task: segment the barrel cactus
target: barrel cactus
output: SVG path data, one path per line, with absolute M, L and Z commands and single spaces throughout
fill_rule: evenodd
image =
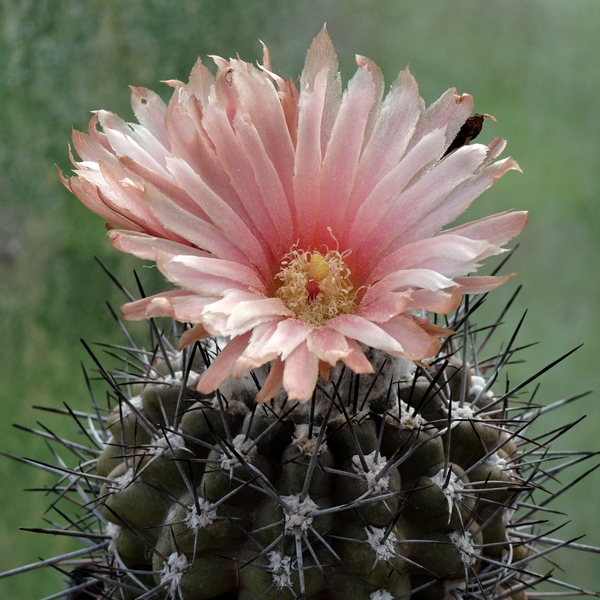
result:
M 238 59 L 216 59 L 216 78 L 198 61 L 188 83 L 168 82 L 176 90 L 168 106 L 151 91 L 133 87 L 132 104 L 140 124 L 128 124 L 104 110 L 93 115 L 88 134 L 74 133 L 76 176 L 62 181 L 80 200 L 107 220 L 110 240 L 119 249 L 153 262 L 178 288 L 125 304 L 126 318 L 150 321 L 152 344 L 120 346 L 122 365 L 111 371 L 96 359 L 96 366 L 111 389 L 108 414 L 96 403 L 84 427 L 91 447 L 60 440 L 79 458 L 79 468 L 56 467 L 68 482 L 54 490 L 80 505 L 83 514 L 68 526 L 90 542 L 70 576 L 70 598 L 214 600 L 267 600 L 524 599 L 539 582 L 553 578 L 537 573 L 531 563 L 562 544 L 540 531 L 536 490 L 571 460 L 544 468 L 549 443 L 561 430 L 530 440 L 527 428 L 543 410 L 519 393 L 527 382 L 498 394 L 498 377 L 515 352 L 514 335 L 499 355 L 483 356 L 487 341 L 499 323 L 481 330 L 472 323 L 477 294 L 489 292 L 510 277 L 468 275 L 523 229 L 526 213 L 510 211 L 444 230 L 483 191 L 518 164 L 511 159 L 496 160 L 506 143 L 472 144 L 486 115 L 471 116 L 473 99 L 450 90 L 426 110 L 409 70 L 401 73 L 384 100 L 382 75 L 372 61 L 357 56 L 358 72 L 343 92 L 333 48 L 324 29 L 310 47 L 299 88 L 274 73 L 267 48 L 260 69 Z
M 282 391 L 266 404 L 254 402 L 268 369 L 259 369 L 242 379 L 229 381 L 213 394 L 197 393 L 197 380 L 227 345 L 223 339 L 207 338 L 180 352 L 177 341 L 185 330 L 172 323 L 149 322 L 151 344 L 109 348 L 122 363 L 108 370 L 88 346 L 113 405 L 108 412 L 96 399 L 89 414 L 66 411 L 86 433 L 88 445 L 55 436 L 56 443 L 73 454 L 48 469 L 60 475 L 60 484 L 51 488 L 64 503 L 78 505 L 78 518 L 71 518 L 64 528 L 89 542 L 81 551 L 43 563 L 70 564 L 68 598 L 217 600 L 306 598 L 327 600 L 486 599 L 545 597 L 531 592 L 546 579 L 571 593 L 590 593 L 537 572 L 535 560 L 566 544 L 583 551 L 593 548 L 552 538 L 544 521 L 552 495 L 542 491 L 548 480 L 591 454 L 553 451 L 550 445 L 570 424 L 530 440 L 528 430 L 539 415 L 562 404 L 543 407 L 522 391 L 539 373 L 504 393 L 495 393 L 500 373 L 519 350 L 513 336 L 500 354 L 485 354 L 500 322 L 481 328 L 474 320 L 481 301 L 461 306 L 445 324 L 454 330 L 437 354 L 417 364 L 373 349 L 366 351 L 377 373 L 357 376 L 343 366 L 333 369 L 328 381 L 321 380 L 308 404 L 292 400 Z

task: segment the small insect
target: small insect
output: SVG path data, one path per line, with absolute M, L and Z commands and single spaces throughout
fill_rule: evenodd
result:
M 454 150 L 468 144 L 479 135 L 483 127 L 483 122 L 486 117 L 496 123 L 496 119 L 492 116 L 488 114 L 475 114 L 474 116 L 468 117 L 456 136 L 446 151 L 444 155 L 445 156 Z

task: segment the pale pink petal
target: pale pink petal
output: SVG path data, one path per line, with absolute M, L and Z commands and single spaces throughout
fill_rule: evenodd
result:
M 239 113 L 243 119 L 252 124 L 258 135 L 263 149 L 279 177 L 282 188 L 286 196 L 291 199 L 293 192 L 292 180 L 294 172 L 294 146 L 287 126 L 286 117 L 279 95 L 267 73 L 241 61 L 230 61 L 233 67 L 232 76 L 232 85 L 236 88 L 239 104 Z
M 438 156 L 445 146 L 445 132 L 443 128 L 431 132 L 419 141 L 417 145 L 375 185 L 372 191 L 357 211 L 349 232 L 348 237 L 354 247 L 359 247 L 363 241 L 373 235 L 373 231 L 382 221 L 386 221 L 388 212 L 394 207 L 406 186 L 413 180 L 415 176 Z
M 279 323 L 274 333 L 268 341 L 263 345 L 262 354 L 267 357 L 274 352 L 281 357 L 282 360 L 286 360 L 296 347 L 305 341 L 314 326 L 308 324 L 294 319 L 285 319 Z
M 376 186 L 403 157 L 407 146 L 421 113 L 424 109 L 424 104 L 418 93 L 418 86 L 407 68 L 401 72 L 381 106 L 373 130 L 361 155 L 355 185 L 345 219 L 343 229 L 348 229 L 353 221 L 357 210 Z
M 285 361 L 283 377 L 283 384 L 288 394 L 290 400 L 297 400 L 304 403 L 310 400 L 316 386 L 319 373 L 318 365 L 319 361 L 317 356 L 313 353 L 309 352 L 305 343 L 302 343 L 293 351 Z
M 395 354 L 401 353 L 403 349 L 399 342 L 385 332 L 377 325 L 356 315 L 347 314 L 335 317 L 328 322 L 328 327 L 337 331 L 343 335 L 356 340 L 369 346 L 376 348 Z
M 138 231 L 145 229 L 130 218 L 124 216 L 103 201 L 99 194 L 97 189 L 93 186 L 85 179 L 81 177 L 77 177 L 65 178 L 57 168 L 59 177 L 64 186 L 72 192 L 84 205 L 107 221 L 115 225 L 129 230 Z
M 269 355 L 265 355 L 263 351 L 263 346 L 271 337 L 277 328 L 278 322 L 270 322 L 260 324 L 253 328 L 250 340 L 246 349 L 243 354 L 238 360 L 234 372 L 234 377 L 240 377 L 240 373 L 246 372 L 249 370 L 260 366 L 267 362 L 277 358 L 277 352 L 275 351 Z
M 277 298 L 258 298 L 260 299 L 239 302 L 236 307 L 232 310 L 227 324 L 227 328 L 232 330 L 241 327 L 245 322 L 259 318 L 271 319 L 283 317 L 290 317 L 294 315 L 291 310 L 285 306 L 281 300 Z
M 157 261 L 162 272 L 174 283 L 183 288 L 197 291 L 197 287 L 202 287 L 206 277 L 211 277 L 228 280 L 230 287 L 246 290 L 262 290 L 263 284 L 254 269 L 234 262 L 221 259 L 187 255 L 172 256 L 168 254 L 160 254 Z
M 404 358 L 411 360 L 417 360 L 423 357 L 435 355 L 440 347 L 440 343 L 439 339 L 430 335 L 421 328 L 412 318 L 401 315 L 398 316 L 385 323 L 379 324 L 382 329 L 401 344 L 402 348 L 400 355 Z
M 220 198 L 216 195 L 188 165 L 180 159 L 168 159 L 169 168 L 180 186 L 195 200 L 211 219 L 214 225 L 220 228 L 229 241 L 245 252 L 252 263 L 259 267 L 265 273 L 270 271 L 271 257 L 267 257 L 266 249 L 250 230 L 246 223 Z
M 430 132 L 441 127 L 446 127 L 446 145 L 449 146 L 466 120 L 471 114 L 474 105 L 473 98 L 467 94 L 457 95 L 456 89 L 448 89 L 440 98 L 427 108 L 418 123 L 411 141 L 408 147 L 412 147 L 422 137 L 426 135 Z
M 375 103 L 380 101 L 382 86 L 382 76 L 375 64 L 362 57 L 357 57 L 358 71 L 348 84 L 348 88 L 343 94 L 341 103 L 327 147 L 322 167 L 321 178 L 321 205 L 318 209 L 322 219 L 320 235 L 316 243 L 329 241 L 326 227 L 332 227 L 336 232 L 344 216 L 346 207 L 355 181 L 359 158 L 364 144 L 367 125 Z
M 197 389 L 200 393 L 208 394 L 219 388 L 221 384 L 231 376 L 237 360 L 245 349 L 250 337 L 249 332 L 241 336 L 234 338 L 228 343 L 225 346 L 211 363 L 198 382 Z
M 201 298 L 197 294 L 183 290 L 172 290 L 174 291 L 165 292 L 123 305 L 121 309 L 125 317 L 130 320 L 144 320 L 150 318 L 165 316 L 170 317 L 183 322 L 196 322 L 200 321 L 204 307 L 211 302 L 215 298 Z
M 103 128 L 108 141 L 117 156 L 128 156 L 163 176 L 168 177 L 164 162 L 168 154 L 168 150 L 161 145 L 150 133 L 141 126 L 127 123 L 112 113 L 105 111 L 98 111 L 99 121 Z
M 394 272 L 369 287 L 365 293 L 360 305 L 373 302 L 386 292 L 400 291 L 411 288 L 435 290 L 443 289 L 454 286 L 454 281 L 435 271 L 427 269 L 409 269 L 407 270 Z
M 93 164 L 101 160 L 108 163 L 117 164 L 118 159 L 110 147 L 107 148 L 108 144 L 106 141 L 106 146 L 97 139 L 89 135 L 73 130 L 72 137 L 73 147 L 83 162 L 78 162 L 72 159 L 74 165 L 84 168 Z
M 157 261 L 159 253 L 165 254 L 166 253 L 174 256 L 181 255 L 187 255 L 205 257 L 209 257 L 208 253 L 177 242 L 152 236 L 138 232 L 115 229 L 108 232 L 109 238 L 114 247 L 122 251 L 130 253 L 142 259 L 147 260 Z
M 320 201 L 320 180 L 321 164 L 341 100 L 341 86 L 336 55 L 327 32 L 324 28 L 313 42 L 308 52 L 300 83 L 300 90 L 298 124 L 294 180 L 294 205 L 298 235 L 304 240 L 312 241 L 317 224 L 315 217 Z
M 498 245 L 503 245 L 521 232 L 528 219 L 526 211 L 508 211 L 490 216 L 450 229 L 443 231 L 440 237 L 456 234 L 474 240 L 486 240 L 491 243 Z
M 144 198 L 145 190 L 128 177 L 119 166 L 115 167 L 101 161 L 99 165 L 100 169 L 98 176 L 102 178 L 103 185 L 98 185 L 98 191 L 106 205 L 123 215 L 126 215 L 148 233 L 156 236 L 169 238 L 184 242 L 180 237 L 169 230 L 152 212 L 146 204 Z
M 166 196 L 150 185 L 146 188 L 145 201 L 154 216 L 158 219 L 171 231 L 193 244 L 219 258 L 237 262 L 244 265 L 251 266 L 243 252 L 224 235 L 221 229 L 189 213 L 173 202 Z
M 447 200 L 450 195 L 458 188 L 462 189 L 468 182 L 486 156 L 486 146 L 474 144 L 458 149 L 425 174 L 399 196 L 393 207 L 373 231 L 371 235 L 359 250 L 359 258 L 371 263 L 384 251 L 388 253 L 397 249 L 400 245 L 420 238 L 416 231 L 429 216 L 434 211 Z
M 246 177 L 256 183 L 255 197 L 255 205 L 249 207 L 251 214 L 264 212 L 262 219 L 258 222 L 258 214 L 253 216 L 255 223 L 262 227 L 263 223 L 273 228 L 276 239 L 280 240 L 283 253 L 287 252 L 295 240 L 291 210 L 288 199 L 292 192 L 286 192 L 281 176 L 275 165 L 270 159 L 255 128 L 252 124 L 240 119 L 235 119 L 236 134 L 240 147 L 248 158 L 251 171 Z M 268 234 L 268 230 L 265 226 L 264 232 Z M 242 189 L 239 193 L 246 193 Z
M 455 274 L 463 275 L 467 273 L 453 273 L 454 265 L 466 264 L 470 265 L 484 255 L 488 255 L 492 248 L 496 253 L 501 251 L 498 247 L 489 243 L 485 238 L 475 239 L 445 232 L 445 234 L 432 238 L 428 238 L 403 246 L 398 250 L 385 257 L 374 269 L 367 280 L 367 283 L 378 280 L 393 272 L 406 269 L 423 268 L 437 271 L 447 277 L 451 277 Z
M 308 91 L 313 92 L 321 86 L 324 88 L 324 99 L 322 112 L 320 145 L 321 155 L 325 155 L 325 150 L 338 113 L 342 95 L 342 85 L 340 75 L 338 71 L 338 63 L 335 49 L 324 26 L 312 43 L 308 50 L 303 70 L 300 79 L 300 113 L 303 109 L 303 94 Z M 326 80 L 318 80 L 324 72 L 326 76 Z
M 316 355 L 320 360 L 328 363 L 333 366 L 340 360 L 348 356 L 352 351 L 349 347 L 346 338 L 338 332 L 333 330 L 328 327 L 321 327 L 315 329 L 310 332 L 307 338 L 306 345 L 308 350 Z
M 150 132 L 165 148 L 170 149 L 169 139 L 165 125 L 166 106 L 158 94 L 146 88 L 131 86 L 131 102 L 134 113 L 140 125 Z
M 515 273 L 504 276 L 485 276 L 459 277 L 455 278 L 455 282 L 459 286 L 460 290 L 463 294 L 477 294 L 486 293 L 494 289 L 515 276 Z
M 347 356 L 342 358 L 342 362 L 354 372 L 358 374 L 366 374 L 375 372 L 371 364 L 366 357 L 361 347 L 354 339 L 346 338 L 348 345 L 352 352 Z
M 370 321 L 377 323 L 386 321 L 396 315 L 406 311 L 411 303 L 411 299 L 414 291 L 412 290 L 401 292 L 386 292 L 381 294 L 372 301 L 368 303 L 363 300 L 357 309 L 356 314 Z
M 271 369 L 261 389 L 254 399 L 258 403 L 265 403 L 275 396 L 279 390 L 283 387 L 284 361 L 276 359 L 271 366 Z
M 455 309 L 459 306 L 462 300 L 462 293 L 458 286 L 450 289 L 433 291 L 429 290 L 412 290 L 411 297 L 405 308 L 405 311 L 419 309 L 434 312 L 440 314 L 446 314 Z
M 403 238 L 404 244 L 408 242 L 435 234 L 446 224 L 451 222 L 463 213 L 474 200 L 506 173 L 511 170 L 520 170 L 519 165 L 512 159 L 508 158 L 490 165 L 478 174 L 466 181 L 445 199 L 443 203 L 412 228 Z
M 182 334 L 179 340 L 178 350 L 181 350 L 186 347 L 197 342 L 198 341 L 207 337 L 211 334 L 207 331 L 202 324 L 197 324 L 190 328 L 191 329 L 186 329 Z
M 249 156 L 237 137 L 233 125 L 247 134 L 246 141 L 249 135 L 248 127 L 238 115 L 233 116 L 233 122 L 223 109 L 219 110 L 215 107 L 204 115 L 203 123 L 215 147 L 215 151 L 239 199 L 240 207 L 231 206 L 224 202 L 219 202 L 219 206 L 230 208 L 230 215 L 235 213 L 243 222 L 252 227 L 252 234 L 258 237 L 258 231 L 263 236 L 275 242 L 275 249 L 280 255 L 282 248 L 276 244 L 280 239 L 272 219 L 264 203 Z M 265 151 L 261 146 L 260 150 Z
M 233 207 L 242 205 L 230 183 L 222 164 L 215 153 L 214 144 L 207 134 L 203 124 L 203 109 L 200 100 L 193 95 L 189 86 L 185 86 L 179 82 L 172 82 L 176 89 L 167 110 L 166 125 L 169 135 L 172 156 L 183 159 L 205 181 L 206 185 Z
M 147 191 L 151 188 L 154 188 L 162 194 L 170 199 L 171 202 L 176 204 L 189 213 L 203 220 L 209 220 L 206 214 L 198 204 L 180 187 L 174 182 L 172 177 L 167 178 L 151 169 L 127 156 L 119 158 L 119 164 L 126 174 L 139 183 L 140 187 Z

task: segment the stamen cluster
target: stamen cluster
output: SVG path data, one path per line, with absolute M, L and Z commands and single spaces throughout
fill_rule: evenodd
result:
M 330 250 L 324 255 L 318 252 L 293 249 L 281 261 L 281 270 L 274 276 L 282 282 L 275 293 L 294 314 L 298 320 L 318 326 L 324 325 L 328 320 L 343 314 L 352 314 L 357 308 L 357 291 L 351 282 L 351 272 L 344 260 L 344 255 L 336 250 Z

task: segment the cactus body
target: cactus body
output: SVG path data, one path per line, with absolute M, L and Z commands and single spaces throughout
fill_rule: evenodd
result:
M 537 546 L 533 489 L 548 476 L 537 466 L 546 449 L 529 444 L 526 434 L 528 423 L 539 411 L 511 393 L 495 396 L 491 384 L 511 355 L 510 347 L 491 363 L 462 345 L 468 337 L 459 332 L 426 364 L 415 364 L 371 350 L 368 358 L 377 366 L 377 375 L 359 376 L 336 367 L 329 381 L 321 381 L 311 403 L 290 402 L 283 393 L 265 405 L 253 400 L 268 372 L 265 368 L 206 397 L 194 389 L 199 376 L 223 348 L 223 340 L 209 339 L 184 352 L 174 351 L 175 340 L 164 334 L 153 353 L 130 349 L 138 364 L 118 377 L 101 368 L 117 402 L 106 418 L 90 415 L 90 434 L 100 447 L 78 475 L 71 470 L 69 490 L 84 496 L 85 525 L 80 533 L 102 534 L 106 540 L 85 563 L 86 581 L 111 599 L 150 598 L 186 600 L 368 600 L 481 598 L 523 600 L 525 591 L 537 581 L 529 563 L 549 545 Z M 460 310 L 451 326 L 471 327 Z

